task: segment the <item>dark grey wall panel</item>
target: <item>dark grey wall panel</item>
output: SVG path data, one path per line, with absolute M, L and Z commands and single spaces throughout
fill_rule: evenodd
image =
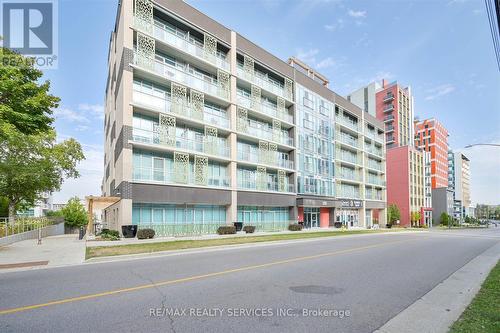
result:
M 231 191 L 229 190 L 182 187 L 167 185 L 144 184 L 138 183 L 132 183 L 132 198 L 134 202 L 147 203 L 161 203 L 194 204 L 230 205 L 231 201 Z
M 259 206 L 266 206 L 270 207 L 273 206 L 282 206 L 280 207 L 289 206 L 295 206 L 296 197 L 295 195 L 291 195 L 271 193 L 251 192 L 247 192 L 239 191 L 237 194 L 238 205 Z

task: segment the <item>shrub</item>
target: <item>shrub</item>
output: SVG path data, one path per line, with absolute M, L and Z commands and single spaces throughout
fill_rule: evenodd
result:
M 290 232 L 291 231 L 301 231 L 303 228 L 304 227 L 300 224 L 290 224 L 288 228 Z
M 65 207 L 61 209 L 61 212 L 64 217 L 66 225 L 70 227 L 79 227 L 87 225 L 87 213 L 84 206 L 81 203 L 78 197 L 72 197 L 68 202 Z
M 154 238 L 155 234 L 155 231 L 152 229 L 139 229 L 137 232 L 137 238 L 140 239 L 150 239 Z
M 253 226 L 247 225 L 249 226 L 244 226 L 243 228 L 243 232 L 244 231 L 247 233 L 254 233 L 256 227 L 254 226 Z
M 111 240 L 118 240 L 120 237 L 119 232 L 115 230 L 111 230 L 109 229 L 103 228 L 100 235 L 102 239 Z
M 220 226 L 217 230 L 217 234 L 221 235 L 230 234 L 236 234 L 236 227 L 234 226 Z

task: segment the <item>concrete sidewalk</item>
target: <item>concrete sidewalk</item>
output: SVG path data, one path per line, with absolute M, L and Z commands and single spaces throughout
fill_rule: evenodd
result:
M 84 262 L 85 256 L 85 241 L 79 239 L 75 233 L 70 235 L 63 235 L 47 237 L 42 239 L 42 244 L 38 246 L 36 239 L 22 241 L 6 246 L 0 247 L 0 273 L 10 271 L 32 269 L 50 266 L 59 266 L 77 264 Z

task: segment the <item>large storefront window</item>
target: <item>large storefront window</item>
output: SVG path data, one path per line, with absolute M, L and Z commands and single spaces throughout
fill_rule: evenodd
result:
M 141 225 L 158 224 L 226 224 L 226 206 L 204 205 L 184 205 L 135 203 L 137 204 L 133 204 L 132 218 L 133 224 Z
M 348 228 L 355 227 L 359 227 L 360 225 L 359 216 L 359 212 L 356 210 L 340 209 L 336 209 L 335 214 L 335 221 L 338 222 L 342 223 L 342 225 Z

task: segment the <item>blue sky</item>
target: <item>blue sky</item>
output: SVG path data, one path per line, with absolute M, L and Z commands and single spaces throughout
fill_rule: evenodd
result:
M 486 11 L 482 0 L 361 1 L 321 0 L 190 0 L 188 3 L 284 60 L 293 55 L 305 61 L 330 79 L 330 88 L 343 95 L 374 80 L 397 80 L 404 85 L 411 85 L 415 98 L 415 112 L 420 118 L 437 117 L 450 131 L 449 143 L 452 148 L 459 149 L 470 143 L 500 142 L 500 74 L 496 64 Z M 83 177 L 65 182 L 62 192 L 55 195 L 56 202 L 62 202 L 73 195 L 99 194 L 103 167 L 103 106 L 105 83 L 107 72 L 107 51 L 110 31 L 113 29 L 117 0 L 59 0 L 59 69 L 46 72 L 46 77 L 52 81 L 52 92 L 62 98 L 61 107 L 57 112 L 56 128 L 61 138 L 75 137 L 83 144 L 88 159 L 79 166 Z M 476 147 L 463 151 L 471 158 L 473 202 L 500 203 L 500 148 Z

